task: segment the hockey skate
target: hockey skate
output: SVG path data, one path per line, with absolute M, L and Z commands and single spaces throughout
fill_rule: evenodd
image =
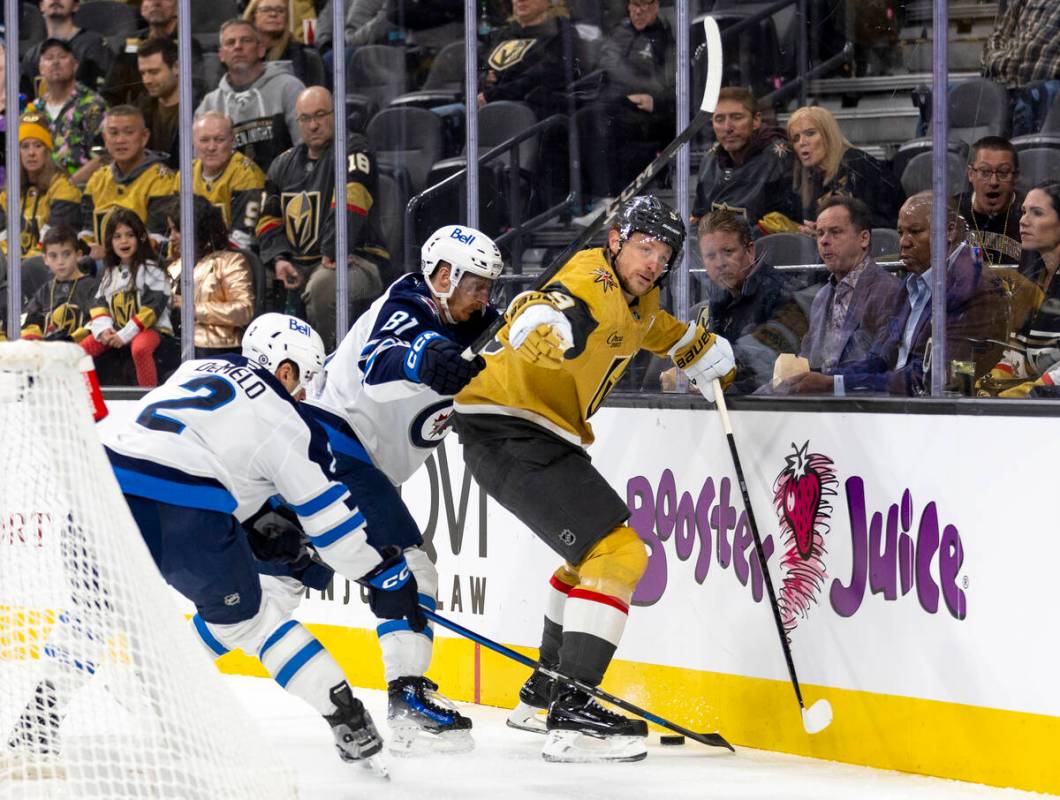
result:
M 16 722 L 8 740 L 6 751 L 0 758 L 0 780 L 18 776 L 38 779 L 61 778 L 63 770 L 58 759 L 60 748 L 60 729 L 61 718 L 57 710 L 56 686 L 50 681 L 42 680 L 35 689 L 32 697 Z M 24 768 L 30 761 L 34 765 L 29 769 Z
M 638 761 L 646 757 L 647 724 L 642 720 L 628 718 L 606 709 L 588 694 L 572 687 L 561 686 L 550 706 L 547 718 L 547 737 L 542 753 L 544 760 L 554 762 Z
M 474 743 L 471 735 L 472 721 L 457 711 L 451 702 L 438 693 L 436 684 L 422 676 L 409 676 L 390 681 L 388 688 L 389 700 L 388 720 L 392 731 L 390 749 L 395 755 L 406 756 L 430 753 L 464 753 L 473 749 Z
M 325 720 L 331 725 L 336 747 L 340 758 L 346 762 L 359 762 L 370 768 L 380 777 L 388 778 L 389 770 L 382 755 L 383 742 L 369 714 L 359 699 L 354 697 L 348 684 L 344 682 L 330 689 L 330 699 L 338 708 L 332 715 L 325 715 Z
M 519 704 L 509 713 L 506 724 L 512 728 L 543 734 L 547 733 L 545 715 L 548 710 L 553 689 L 556 684 L 555 680 L 536 668 L 521 688 L 519 694 Z

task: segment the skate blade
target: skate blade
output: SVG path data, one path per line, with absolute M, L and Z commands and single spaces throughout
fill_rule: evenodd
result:
M 467 753 L 474 749 L 474 741 L 469 730 L 454 730 L 436 734 L 424 730 L 414 723 L 397 723 L 392 720 L 390 724 L 392 734 L 389 743 L 389 752 L 396 757 L 413 757 L 425 755 L 442 754 L 446 755 Z
M 546 721 L 547 709 L 538 709 L 520 701 L 518 706 L 509 713 L 506 722 L 507 726 L 515 729 L 542 734 L 547 734 Z
M 647 754 L 645 737 L 629 736 L 596 736 L 575 731 L 561 730 L 553 730 L 548 732 L 547 738 L 541 754 L 545 761 L 553 763 L 628 762 L 643 760 Z
M 377 777 L 383 780 L 390 781 L 390 772 L 388 760 L 384 753 L 381 752 L 363 759 L 360 763 L 363 768 L 368 769 Z

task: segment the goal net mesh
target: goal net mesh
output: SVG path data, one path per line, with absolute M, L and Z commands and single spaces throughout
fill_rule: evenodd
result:
M 122 497 L 93 424 L 89 396 L 78 366 L 84 351 L 69 343 L 16 342 L 0 344 L 0 541 L 0 798 L 195 798 L 295 798 L 294 779 L 234 697 L 192 633 L 171 589 L 164 583 Z

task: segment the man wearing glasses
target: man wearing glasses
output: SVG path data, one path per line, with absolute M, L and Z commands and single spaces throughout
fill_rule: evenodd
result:
M 220 31 L 219 57 L 227 69 L 218 87 L 206 95 L 196 112 L 219 111 L 232 120 L 237 149 L 266 171 L 274 160 L 287 149 L 303 141 L 296 119 L 295 103 L 305 85 L 288 71 L 288 65 L 265 61 L 266 46 L 253 24 L 244 19 L 233 19 L 222 24 Z
M 286 288 L 287 309 L 301 315 L 300 303 L 304 303 L 305 317 L 321 336 L 328 351 L 334 349 L 336 330 L 336 276 L 335 229 L 338 208 L 344 207 L 347 230 L 350 321 L 355 320 L 382 291 L 381 275 L 389 267 L 389 254 L 385 247 L 378 218 L 376 161 L 363 134 L 349 134 L 345 156 L 347 175 L 345 189 L 336 193 L 334 159 L 334 109 L 331 93 L 322 87 L 311 87 L 300 93 L 295 108 L 301 143 L 283 153 L 268 167 L 262 212 L 256 229 L 263 263 L 274 270 L 276 280 Z
M 1009 140 L 998 136 L 988 136 L 978 140 L 972 147 L 966 174 L 972 190 L 963 192 L 959 199 L 959 212 L 969 226 L 969 244 L 982 247 L 984 260 L 993 266 L 1019 263 L 1021 254 L 1019 226 L 1022 198 L 1016 191 L 1016 181 L 1019 174 L 1018 157 L 1015 149 Z

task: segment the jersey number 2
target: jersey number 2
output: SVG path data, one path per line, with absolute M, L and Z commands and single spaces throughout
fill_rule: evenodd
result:
M 191 379 L 180 387 L 194 393 L 204 389 L 206 393 L 187 397 L 159 401 L 146 406 L 137 418 L 137 423 L 149 429 L 179 434 L 184 430 L 186 424 L 176 419 L 157 413 L 162 409 L 194 409 L 206 411 L 212 411 L 230 402 L 235 396 L 235 388 L 228 381 L 216 376 L 205 376 Z

